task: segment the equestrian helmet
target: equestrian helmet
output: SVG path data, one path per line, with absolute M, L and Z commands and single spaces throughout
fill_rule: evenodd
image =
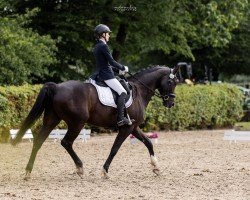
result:
M 95 37 L 99 37 L 100 36 L 104 33 L 111 33 L 112 32 L 108 26 L 103 24 L 100 24 L 96 26 L 94 30 Z

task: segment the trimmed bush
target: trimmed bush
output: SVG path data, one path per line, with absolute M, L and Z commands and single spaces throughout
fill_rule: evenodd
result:
M 15 128 L 17 128 L 22 119 L 24 119 L 27 115 L 34 103 L 37 95 L 40 90 L 41 86 L 42 85 L 29 85 L 27 84 L 22 86 L 16 87 L 18 86 L 12 86 L 0 87 L 0 107 L 1 111 L 0 116 L 0 127 Z
M 226 84 L 222 84 L 218 85 L 198 85 L 194 86 L 182 85 L 176 87 L 176 95 L 175 106 L 169 110 L 162 105 L 162 100 L 154 96 L 147 109 L 145 124 L 143 129 L 146 131 L 151 130 L 164 130 L 168 129 L 175 130 L 191 129 L 210 128 L 216 128 L 228 126 L 233 126 L 235 122 L 241 118 L 243 112 L 242 107 L 243 96 L 240 90 L 232 85 Z M 20 123 L 27 115 L 34 103 L 38 93 L 42 86 L 40 85 L 29 85 L 28 84 L 18 87 L 14 86 L 0 87 L 0 140 L 6 140 L 9 136 L 9 129 L 14 128 L 18 128 Z M 66 127 L 65 123 L 61 123 L 58 127 L 63 128 Z
M 154 129 L 164 129 L 179 130 L 190 129 L 213 128 L 219 128 L 229 126 L 231 126 L 242 117 L 243 111 L 242 106 L 243 96 L 240 90 L 234 86 L 230 84 L 219 84 L 217 85 L 197 85 L 193 86 L 185 85 L 181 85 L 176 87 L 176 94 L 175 105 L 172 109 L 168 109 L 162 106 L 162 100 L 156 97 L 151 101 L 147 109 L 145 130 Z
M 37 95 L 40 90 L 41 86 L 42 85 L 29 85 L 27 84 L 22 86 L 16 87 L 18 86 L 12 86 L 0 87 L 0 141 L 5 141 L 8 139 L 9 135 L 9 129 L 14 128 L 18 128 L 18 127 L 21 122 L 28 114 L 35 101 Z

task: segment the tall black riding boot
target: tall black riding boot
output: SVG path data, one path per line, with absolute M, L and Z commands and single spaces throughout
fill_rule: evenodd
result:
M 117 104 L 117 110 L 118 114 L 117 123 L 118 126 L 122 126 L 130 123 L 130 122 L 124 115 L 125 103 L 126 93 L 120 93 L 122 94 L 118 97 Z

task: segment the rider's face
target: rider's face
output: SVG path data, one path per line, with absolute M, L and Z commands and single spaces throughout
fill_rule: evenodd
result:
M 101 35 L 105 38 L 106 42 L 108 42 L 110 37 L 110 33 L 106 32 L 108 33 L 103 33 L 103 35 Z

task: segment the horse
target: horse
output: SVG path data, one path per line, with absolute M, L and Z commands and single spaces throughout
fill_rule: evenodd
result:
M 68 127 L 65 137 L 61 140 L 61 144 L 66 150 L 74 161 L 76 168 L 76 173 L 82 178 L 84 173 L 83 170 L 83 163 L 77 155 L 72 147 L 75 140 L 86 123 L 97 126 L 111 128 L 116 126 L 117 109 L 111 107 L 102 105 L 98 98 L 96 88 L 91 84 L 86 82 L 71 80 L 57 84 L 52 82 L 45 83 L 41 89 L 37 97 L 35 102 L 28 115 L 23 121 L 15 138 L 11 140 L 11 144 L 15 145 L 19 143 L 27 130 L 31 127 L 40 116 L 44 113 L 42 125 L 37 135 L 34 136 L 33 147 L 26 169 L 25 180 L 30 179 L 31 173 L 37 153 L 52 130 L 58 125 L 61 120 L 65 121 Z M 178 65 L 172 69 L 165 66 L 154 66 L 140 71 L 133 75 L 131 73 L 127 79 L 133 89 L 133 102 L 131 106 L 127 108 L 127 112 L 134 121 L 131 125 L 125 125 L 118 128 L 118 133 L 112 147 L 109 155 L 102 168 L 102 178 L 109 178 L 108 171 L 110 165 L 114 157 L 125 140 L 131 133 L 146 146 L 149 152 L 151 163 L 155 174 L 159 175 L 160 171 L 157 159 L 155 155 L 152 143 L 139 127 L 144 122 L 145 110 L 153 95 L 155 95 L 161 98 L 165 107 L 171 108 L 174 104 L 174 100 L 175 96 L 174 91 L 178 81 L 176 74 L 179 69 Z

